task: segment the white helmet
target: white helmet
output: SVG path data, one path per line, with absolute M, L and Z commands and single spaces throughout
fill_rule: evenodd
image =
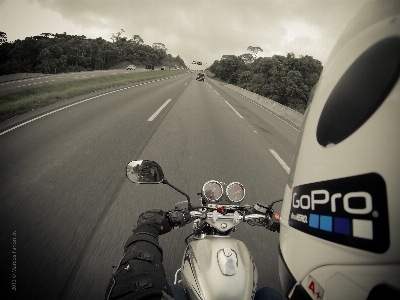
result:
M 376 299 L 383 296 L 388 299 L 400 299 L 400 76 L 400 1 L 375 1 L 367 3 L 352 20 L 341 35 L 331 53 L 318 83 L 310 98 L 285 192 L 281 215 L 280 248 L 280 278 L 285 296 L 291 299 Z

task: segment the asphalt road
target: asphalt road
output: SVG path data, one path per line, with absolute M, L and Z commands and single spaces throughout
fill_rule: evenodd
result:
M 141 212 L 155 208 L 166 210 L 173 208 L 175 203 L 185 200 L 184 196 L 165 185 L 135 185 L 125 178 L 125 167 L 129 161 L 139 159 L 155 160 L 161 165 L 168 181 L 188 193 L 195 204 L 198 200 L 196 195 L 206 181 L 213 179 L 225 182 L 240 181 L 246 188 L 245 204 L 253 204 L 258 201 L 270 202 L 282 198 L 288 174 L 272 154 L 272 148 L 289 167 L 298 135 L 298 131 L 237 94 L 210 81 L 199 82 L 189 73 L 180 76 L 87 95 L 69 101 L 77 104 L 36 119 L 32 118 L 56 107 L 48 107 L 0 124 L 0 129 L 8 126 L 10 130 L 0 136 L 0 211 L 2 280 L 10 294 L 21 299 L 102 299 L 113 270 L 111 266 L 118 264 L 123 252 L 123 246 Z M 278 270 L 278 234 L 241 224 L 232 236 L 243 241 L 253 256 L 259 272 L 259 287 L 269 286 L 281 291 Z M 185 246 L 184 238 L 191 233 L 191 225 L 160 236 L 160 243 L 164 250 L 164 264 L 169 282 L 173 283 L 174 273 L 180 266 Z M 170 99 L 169 103 L 150 121 L 155 112 Z M 12 289 L 13 274 L 16 274 L 16 293 Z M 23 125 L 13 129 L 9 122 L 18 122 Z M 31 123 L 22 123 L 25 118 L 31 118 Z M 280 202 L 275 208 L 280 212 Z
M 21 90 L 27 88 L 40 86 L 48 84 L 54 84 L 76 80 L 80 80 L 98 77 L 120 74 L 135 72 L 149 72 L 145 69 L 137 69 L 135 70 L 103 70 L 93 71 L 79 72 L 65 73 L 50 75 L 45 75 L 38 77 L 29 78 L 4 82 L 0 83 L 0 96 L 8 93 L 20 91 Z

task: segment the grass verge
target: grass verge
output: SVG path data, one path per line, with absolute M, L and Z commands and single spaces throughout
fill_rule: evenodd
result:
M 172 70 L 170 71 L 160 71 L 133 73 L 106 76 L 102 77 L 71 81 L 60 83 L 46 85 L 39 87 L 29 88 L 16 92 L 0 96 L 0 122 L 35 109 L 73 97 L 100 90 L 134 83 L 147 80 L 160 78 L 168 76 L 181 74 L 187 72 L 186 70 Z
M 208 70 L 205 71 L 207 77 L 208 77 L 220 83 L 220 84 L 224 84 L 224 85 L 228 84 L 227 82 L 222 80 L 219 78 L 215 76 L 215 74 Z

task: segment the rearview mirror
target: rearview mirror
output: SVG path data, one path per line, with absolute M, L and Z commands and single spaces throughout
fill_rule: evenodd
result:
M 135 183 L 141 183 L 139 184 L 146 183 L 157 184 L 161 183 L 164 179 L 164 175 L 162 169 L 159 164 L 154 161 L 146 160 L 135 160 L 127 164 L 126 170 L 127 178 L 131 181 Z

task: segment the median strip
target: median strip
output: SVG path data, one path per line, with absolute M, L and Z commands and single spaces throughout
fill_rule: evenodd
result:
M 54 103 L 74 97 L 103 89 L 132 84 L 139 81 L 153 80 L 159 78 L 165 77 L 165 73 L 161 71 L 150 72 L 146 72 L 131 74 L 113 75 L 102 77 L 95 77 L 50 85 L 42 86 L 35 85 L 35 87 L 28 88 L 20 91 L 0 96 L 0 121 L 3 121 L 26 112 Z M 180 76 L 186 72 L 180 72 Z
M 95 96 L 79 101 L 63 107 L 54 110 L 31 119 L 25 122 L 19 124 L 1 132 L 0 131 L 0 136 L 5 134 L 13 130 L 23 126 L 39 119 L 65 109 L 84 102 L 103 96 L 119 91 L 123 91 L 123 89 L 119 89 L 121 90 L 116 90 L 108 92 Z M 152 121 L 163 108 L 168 104 L 171 99 L 169 99 L 163 106 L 159 108 L 159 110 L 155 113 L 153 115 L 148 121 Z M 139 85 L 134 85 L 136 86 L 131 86 L 128 88 L 134 87 Z

